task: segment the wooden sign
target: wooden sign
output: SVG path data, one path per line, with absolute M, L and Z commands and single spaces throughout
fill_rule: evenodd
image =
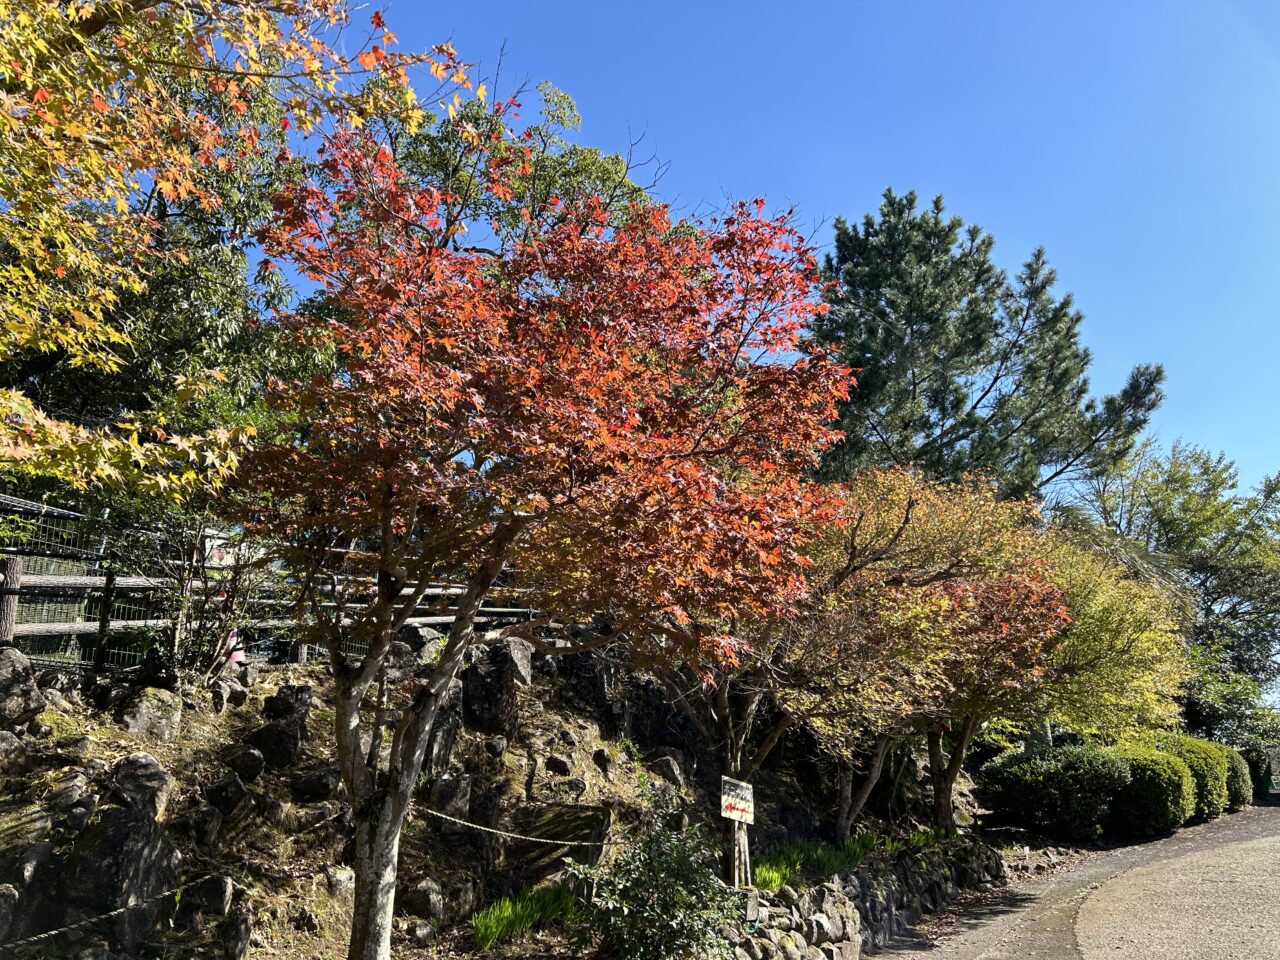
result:
M 748 824 L 754 823 L 754 807 L 753 788 L 751 784 L 721 776 L 721 816 L 727 819 Z

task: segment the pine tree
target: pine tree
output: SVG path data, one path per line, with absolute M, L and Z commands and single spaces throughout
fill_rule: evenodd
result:
M 860 468 L 876 465 L 914 465 L 943 480 L 984 469 L 999 477 L 1004 495 L 1027 495 L 1065 477 L 1094 475 L 1126 456 L 1162 398 L 1163 368 L 1152 364 L 1135 367 L 1120 392 L 1097 399 L 1090 395 L 1087 373 L 1092 357 L 1080 341 L 1081 314 L 1069 294 L 1055 294 L 1056 275 L 1042 249 L 1035 250 L 1012 280 L 992 260 L 993 238 L 979 227 L 946 215 L 941 196 L 920 211 L 914 192 L 899 196 L 887 190 L 877 216 L 867 215 L 860 226 L 837 219 L 834 254 L 826 259 L 829 312 L 817 322 L 817 339 L 837 349 L 842 362 L 855 369 L 857 384 L 840 417 L 847 439 L 829 452 L 822 467 L 826 479 L 844 479 Z

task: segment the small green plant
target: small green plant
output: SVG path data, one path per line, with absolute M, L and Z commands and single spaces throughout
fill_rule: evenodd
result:
M 947 843 L 959 835 L 953 828 L 917 831 L 903 838 L 885 836 L 872 831 L 857 834 L 838 847 L 811 841 L 788 841 L 775 845 L 756 861 L 754 882 L 759 889 L 770 890 L 793 884 L 804 878 L 825 879 L 834 874 L 849 874 L 873 855 L 895 857 L 907 852 L 916 853 Z
M 732 947 L 722 938 L 720 930 L 737 916 L 739 895 L 725 886 L 707 863 L 712 849 L 709 839 L 698 829 L 673 830 L 658 817 L 617 858 L 596 867 L 565 861 L 569 876 L 593 885 L 594 896 L 583 914 L 587 929 L 598 933 L 609 956 L 623 960 L 667 960 L 674 957 L 695 957 L 707 960 L 729 960 Z
M 473 915 L 472 926 L 477 946 L 483 950 L 553 924 L 570 921 L 576 916 L 579 908 L 576 896 L 570 888 L 562 884 L 523 889 L 514 896 L 501 899 Z

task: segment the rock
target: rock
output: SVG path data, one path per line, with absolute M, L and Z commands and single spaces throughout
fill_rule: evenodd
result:
M 607 780 L 612 780 L 613 772 L 613 759 L 608 750 L 602 747 L 595 750 L 592 755 L 592 760 L 594 764 L 601 772 Z
M 87 696 L 88 701 L 95 709 L 105 712 L 114 712 L 132 695 L 133 691 L 129 686 L 116 683 L 108 677 L 97 677 L 88 691 Z
M 336 865 L 331 865 L 324 868 L 324 872 L 328 889 L 331 895 L 342 897 L 349 897 L 354 895 L 355 878 L 354 871 L 351 867 Z
M 464 919 L 473 914 L 475 907 L 475 887 L 471 880 L 465 880 L 460 884 L 455 901 L 457 918 Z
M 267 766 L 273 769 L 285 769 L 294 765 L 301 759 L 305 737 L 305 723 L 302 717 L 295 716 L 283 719 L 275 719 L 252 733 L 246 739 L 246 744 L 260 752 Z
M 54 687 L 50 687 L 46 689 L 42 689 L 42 693 L 49 708 L 53 709 L 61 713 L 70 713 L 74 708 L 61 691 Z
M 26 749 L 19 737 L 7 730 L 0 730 L 0 770 L 7 770 L 18 765 L 25 759 Z
M 452 776 L 441 777 L 433 784 L 430 794 L 430 800 L 432 808 L 459 820 L 468 821 L 470 817 L 471 793 L 471 777 L 465 773 Z M 448 820 L 440 820 L 440 831 L 447 835 L 454 835 L 465 831 L 470 832 L 468 827 Z
M 405 905 L 407 911 L 419 916 L 440 920 L 445 918 L 445 901 L 441 885 L 433 878 L 428 877 L 421 880 L 406 892 Z
M 433 925 L 425 921 L 417 921 L 410 924 L 408 930 L 410 940 L 418 947 L 424 947 L 436 938 L 436 930 Z
M 52 727 L 40 717 L 38 716 L 27 722 L 26 729 L 26 733 L 33 738 L 38 739 L 42 739 L 48 737 L 52 732 Z
M 225 917 L 229 915 L 231 911 L 235 890 L 234 884 L 230 877 L 223 875 L 217 875 L 210 878 L 200 885 L 199 891 L 203 912 L 214 916 Z
M 224 955 L 227 960 L 247 960 L 253 931 L 253 922 L 251 913 L 241 910 L 224 922 L 221 936 L 224 946 Z
M 558 776 L 569 776 L 572 772 L 571 764 L 564 758 L 553 754 L 545 758 L 544 765 L 548 772 Z
M 88 785 L 88 779 L 84 771 L 73 767 L 68 767 L 54 772 L 33 788 L 33 797 L 47 809 L 55 813 L 63 813 L 75 806 L 86 796 Z
M 113 807 L 103 810 L 98 820 L 76 840 L 61 870 L 64 881 L 62 888 L 68 915 L 96 915 L 130 904 L 140 905 L 111 920 L 116 937 L 127 952 L 147 940 L 166 924 L 175 907 L 173 898 L 158 899 L 145 905 L 141 904 L 178 885 L 181 856 L 158 823 L 143 810 Z
M 506 651 L 516 683 L 526 688 L 532 684 L 533 670 L 532 662 L 534 651 L 533 645 L 527 641 L 519 638 L 510 638 L 505 645 Z
M 19 897 L 18 890 L 9 883 L 0 884 L 0 943 L 6 939 L 12 926 Z
M 247 690 L 255 686 L 259 679 L 260 669 L 257 663 L 250 662 L 245 662 L 240 664 L 236 674 L 236 678 L 240 685 Z
M 75 736 L 74 735 L 59 739 L 53 745 L 60 755 L 74 759 L 82 759 L 87 755 L 92 746 L 92 742 L 89 737 L 82 735 Z
M 202 804 L 196 810 L 191 817 L 192 832 L 196 843 L 202 846 L 210 846 L 215 842 L 223 824 L 223 814 L 219 809 L 208 804 Z
M 46 706 L 46 700 L 38 687 L 28 658 L 14 647 L 2 647 L 0 651 L 0 725 L 6 728 L 25 725 L 40 713 Z
M 158 820 L 163 818 L 174 787 L 174 779 L 151 754 L 136 751 L 118 761 L 111 774 L 111 782 L 116 791 L 124 797 L 128 805 Z
M 295 800 L 300 803 L 318 803 L 331 799 L 337 791 L 339 786 L 339 778 L 335 770 L 325 769 L 296 777 L 291 784 L 291 792 Z
M 245 783 L 252 783 L 260 777 L 265 767 L 265 761 L 261 751 L 250 746 L 236 746 L 223 755 L 224 763 Z
M 270 720 L 299 717 L 305 718 L 309 712 L 313 694 L 313 687 L 309 685 L 284 685 L 263 702 L 263 715 Z
M 182 698 L 172 691 L 151 687 L 139 689 L 125 704 L 120 715 L 120 720 L 126 731 L 135 736 L 147 739 L 166 741 L 174 740 L 178 735 L 182 711 Z
M 252 794 L 234 772 L 229 774 L 207 791 L 207 801 L 222 814 L 224 823 L 234 823 L 253 812 L 256 807 L 256 802 Z
M 667 755 L 660 757 L 650 765 L 651 771 L 657 776 L 675 786 L 682 790 L 685 784 L 684 775 L 680 765 L 674 756 Z
M 442 644 L 443 636 L 440 632 L 428 626 L 415 626 L 405 625 L 398 633 L 397 640 L 409 647 L 412 652 L 421 660 L 433 662 Z
M 506 751 L 508 744 L 507 738 L 499 736 L 487 738 L 484 744 L 484 748 L 487 754 L 495 759 L 500 758 Z
M 496 646 L 475 648 L 473 662 L 461 673 L 463 721 L 468 728 L 481 732 L 514 738 L 518 725 L 517 672 L 506 647 Z

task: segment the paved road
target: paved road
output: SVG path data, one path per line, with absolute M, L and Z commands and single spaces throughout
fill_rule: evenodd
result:
M 921 937 L 903 942 L 885 952 L 896 960 L 1229 960 L 1273 960 L 1280 957 L 1280 807 L 1254 808 L 1208 824 L 1186 829 L 1167 839 L 1098 854 L 1063 874 L 1010 886 L 975 899 L 934 944 Z

